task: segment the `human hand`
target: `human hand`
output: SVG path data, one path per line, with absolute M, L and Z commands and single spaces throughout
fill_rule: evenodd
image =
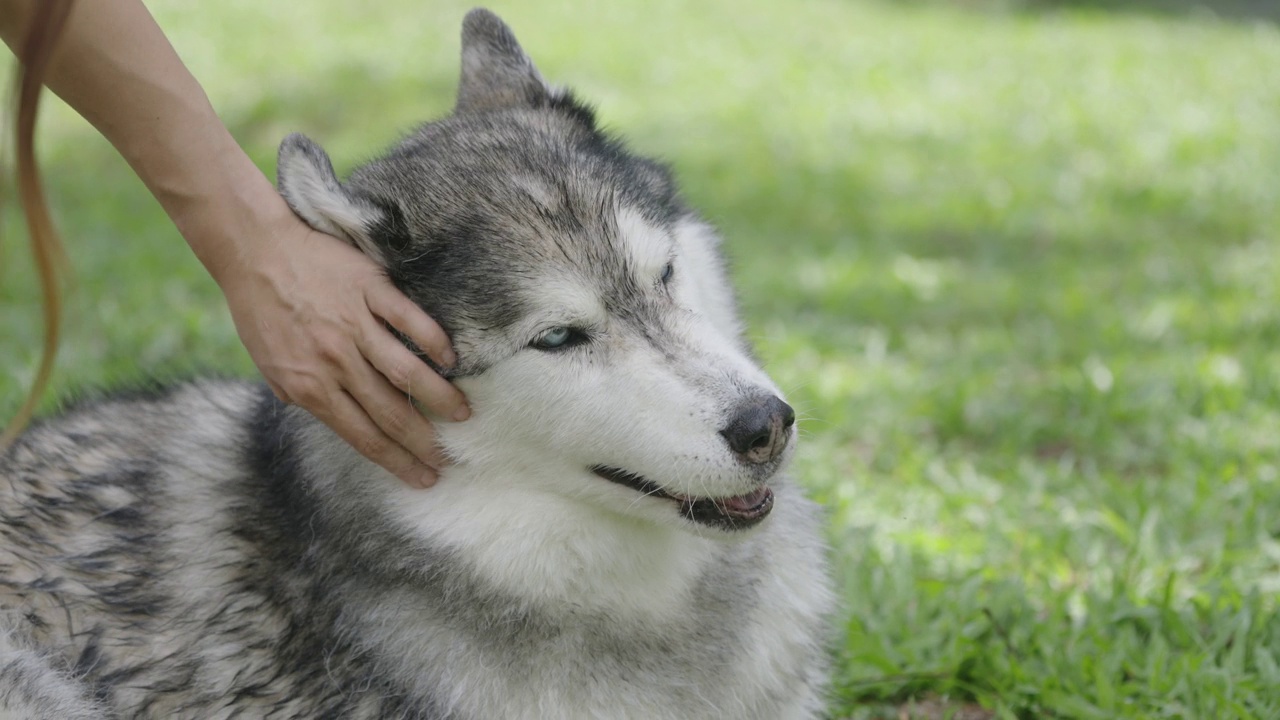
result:
M 471 413 L 462 393 L 407 348 L 384 326 L 383 321 L 398 329 L 443 368 L 457 362 L 446 334 L 435 322 L 391 284 L 377 264 L 345 242 L 316 231 L 290 214 L 252 255 L 238 262 L 238 272 L 221 272 L 219 278 L 239 334 L 250 355 L 279 399 L 304 407 L 365 456 L 415 488 L 433 486 L 445 459 L 436 445 L 433 428 L 406 395 L 443 420 L 464 421 Z

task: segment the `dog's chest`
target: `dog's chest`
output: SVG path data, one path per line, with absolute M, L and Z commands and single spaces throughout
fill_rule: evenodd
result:
M 417 616 L 399 628 L 385 625 L 369 635 L 404 672 L 402 684 L 420 689 L 429 705 L 446 710 L 448 718 L 632 718 L 648 720 L 714 718 L 805 718 L 817 716 L 825 673 L 825 653 L 822 644 L 829 597 L 817 545 L 783 545 L 768 552 L 745 552 L 715 565 L 692 594 L 671 604 L 664 616 L 644 623 L 595 613 L 567 613 L 554 617 L 515 613 L 506 615 L 451 613 L 449 617 Z

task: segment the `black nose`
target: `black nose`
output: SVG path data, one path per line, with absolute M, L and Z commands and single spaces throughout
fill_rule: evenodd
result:
M 751 400 L 741 406 L 721 433 L 725 438 L 732 450 L 746 462 L 760 464 L 775 460 L 787 447 L 788 429 L 795 423 L 794 409 L 776 396 Z

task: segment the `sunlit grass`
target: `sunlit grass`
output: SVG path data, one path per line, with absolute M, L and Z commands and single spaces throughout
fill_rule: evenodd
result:
M 964 12 L 953 4 L 664 2 L 498 6 L 548 78 L 574 86 L 632 145 L 673 162 L 692 201 L 724 229 L 754 340 L 802 415 L 805 445 L 795 471 L 828 506 L 846 607 L 840 628 L 835 716 L 894 717 L 911 697 L 975 701 L 1003 717 L 1280 718 L 1280 542 L 1280 121 L 1280 30 L 1271 24 L 1217 23 L 1179 15 Z M 302 6 L 158 0 L 151 5 L 239 138 L 270 173 L 277 140 L 298 129 L 324 143 L 341 169 L 377 151 L 405 128 L 451 107 L 462 4 L 316 2 Z M 48 119 L 43 150 L 76 271 L 71 329 L 58 365 L 59 390 L 190 368 L 251 372 L 215 288 L 137 181 L 94 133 L 60 110 Z M 10 241 L 0 272 L 0 407 L 12 407 L 30 375 L 39 338 L 36 292 L 24 257 Z

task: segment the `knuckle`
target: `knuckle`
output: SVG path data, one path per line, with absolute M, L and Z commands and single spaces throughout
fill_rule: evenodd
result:
M 358 449 L 362 455 L 372 458 L 376 458 L 385 455 L 391 447 L 390 441 L 384 437 L 380 436 L 372 436 L 364 438 L 359 442 Z
M 292 398 L 297 402 L 305 406 L 319 404 L 326 396 L 323 383 L 313 376 L 302 376 L 292 380 L 286 393 L 287 396 Z
M 319 337 L 316 343 L 317 352 L 320 357 L 328 362 L 335 363 L 343 359 L 346 354 L 347 345 L 341 335 L 335 333 L 333 334 L 326 334 Z
M 392 366 L 390 371 L 387 375 L 388 380 L 396 387 L 407 392 L 413 388 L 415 376 L 415 368 L 410 364 L 404 361 L 398 361 Z
M 406 311 L 403 305 L 393 298 L 389 297 L 380 304 L 382 311 L 379 313 L 383 320 L 395 327 L 401 330 L 408 330 L 411 322 L 411 317 Z
M 382 427 L 387 433 L 393 436 L 402 436 L 406 431 L 410 421 L 410 417 L 405 411 L 398 409 L 386 409 L 380 418 Z
M 365 303 L 371 312 L 385 320 L 394 322 L 403 314 L 400 306 L 393 293 L 388 291 L 394 291 L 394 286 L 377 285 L 365 289 Z

